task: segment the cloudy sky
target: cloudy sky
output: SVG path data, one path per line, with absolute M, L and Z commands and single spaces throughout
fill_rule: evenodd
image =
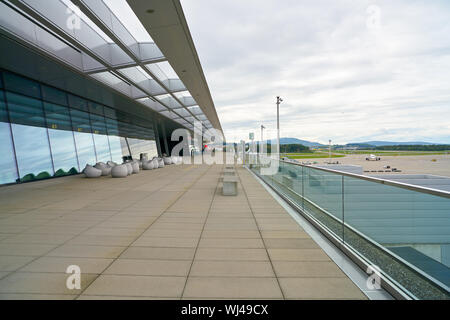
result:
M 275 96 L 280 95 L 284 100 L 280 110 L 281 135 L 325 143 L 330 139 L 335 143 L 341 143 L 372 140 L 450 142 L 450 0 L 432 1 L 396 0 L 376 1 L 327 0 L 181 0 L 183 8 L 228 142 L 248 138 L 248 132 L 253 131 L 258 140 L 261 123 L 274 133 L 276 126 L 276 113 Z

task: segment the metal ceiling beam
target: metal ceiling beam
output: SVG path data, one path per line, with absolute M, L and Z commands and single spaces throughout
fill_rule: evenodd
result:
M 53 23 L 25 3 L 19 0 L 0 0 L 0 1 L 16 10 L 16 8 L 24 13 L 40 24 L 40 25 L 72 47 L 77 49 L 79 51 L 84 53 L 104 66 L 104 72 L 110 72 L 117 77 L 116 68 L 110 66 L 108 61 L 94 52 L 76 39 L 66 33 Z M 131 84 L 138 89 L 146 93 L 150 97 L 163 105 L 167 110 L 171 110 L 167 105 L 158 101 L 153 95 L 129 78 L 122 75 L 119 78 L 129 84 Z M 136 100 L 119 91 L 118 92 L 129 99 Z M 82 74 L 87 74 L 82 70 L 78 70 L 76 71 Z M 153 111 L 160 116 L 165 116 L 156 111 L 152 110 Z M 93 78 L 95 80 L 105 85 L 103 82 Z M 174 121 L 166 116 L 165 118 Z
M 81 11 L 103 32 L 111 39 L 130 57 L 133 59 L 137 66 L 139 66 L 152 78 L 162 87 L 176 100 L 183 106 L 184 106 L 182 102 L 169 90 L 169 88 L 152 73 L 146 67 L 129 47 L 124 43 L 122 41 L 102 20 L 98 18 L 96 14 L 81 0 L 72 0 L 73 3 L 80 8 Z M 189 109 L 185 106 L 187 111 L 196 119 L 199 121 L 195 116 L 195 115 L 191 113 Z M 109 13 L 113 14 L 112 12 Z M 142 90 L 141 88 L 138 89 Z

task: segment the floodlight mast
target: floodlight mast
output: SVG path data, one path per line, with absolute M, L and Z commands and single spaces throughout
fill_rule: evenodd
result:
M 279 114 L 279 106 L 283 100 L 280 96 L 277 96 L 277 100 L 276 105 L 277 103 L 277 156 L 279 160 L 280 150 L 280 131 Z

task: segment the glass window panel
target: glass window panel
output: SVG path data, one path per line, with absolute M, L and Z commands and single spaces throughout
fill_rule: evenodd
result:
M 80 170 L 83 170 L 86 164 L 94 165 L 96 162 L 96 158 L 93 138 L 91 133 L 81 132 L 74 132 L 74 135 Z
M 75 174 L 79 171 L 74 140 L 73 133 L 72 131 L 59 130 L 53 129 L 49 129 L 48 131 L 50 142 L 53 160 L 55 171 L 55 176 L 60 176 L 70 174 Z
M 68 97 L 68 99 L 70 107 L 80 110 L 84 111 L 88 111 L 88 105 L 87 101 L 79 97 L 69 94 Z
M 2 91 L 0 91 L 0 155 L 1 153 L 0 162 L 0 184 L 11 183 L 15 182 L 18 177 L 16 165 L 15 161 L 15 157 L 13 145 L 11 135 L 10 125 L 7 118 L 6 106 L 4 102 L 4 96 Z
M 13 92 L 21 93 L 33 97 L 37 98 L 41 98 L 40 87 L 38 83 L 33 81 L 16 75 L 5 71 L 4 76 L 5 82 L 5 86 L 6 90 L 15 91 Z
M 14 156 L 14 150 L 11 137 L 10 124 L 4 122 L 0 122 L 0 151 L 1 155 L 0 160 L 0 184 L 12 183 L 16 181 L 18 177 L 16 165 Z
M 6 97 L 8 105 L 9 113 L 11 122 L 18 124 L 43 127 L 46 127 L 46 125 L 42 103 L 41 101 L 36 99 L 30 98 L 20 95 L 11 93 L 7 93 Z
M 109 145 L 108 137 L 105 135 L 97 134 L 93 134 L 95 144 L 95 148 L 97 157 L 97 162 L 104 162 L 111 161 L 111 155 Z
M 102 116 L 97 115 L 93 114 L 90 114 L 91 123 L 92 127 L 92 132 L 96 134 L 105 134 L 107 133 L 106 129 L 105 118 Z
M 54 173 L 50 153 L 49 142 L 46 128 L 36 127 L 12 123 L 12 128 L 17 160 L 21 181 L 27 181 L 51 177 Z
M 61 105 L 67 106 L 67 96 L 65 92 L 64 92 L 50 87 L 44 86 L 42 86 L 42 90 L 43 100 Z
M 113 119 L 117 119 L 116 110 L 113 109 L 108 107 L 104 107 L 104 111 L 105 117 L 107 117 Z
M 128 155 L 128 151 L 126 150 L 122 150 L 122 146 L 121 141 L 123 138 L 116 136 L 108 136 L 111 151 L 111 155 L 112 161 L 116 162 L 117 163 L 122 163 L 122 158 L 124 155 Z
M 78 110 L 72 109 L 71 108 L 70 113 L 72 121 L 72 125 L 73 131 L 79 132 L 83 132 L 88 133 L 92 132 L 90 121 L 89 113 Z
M 54 129 L 67 130 L 71 131 L 72 129 L 71 121 L 70 116 L 69 109 L 66 107 L 50 103 L 45 102 L 44 105 L 45 115 L 47 120 L 47 124 L 48 128 Z
M 103 116 L 104 112 L 104 110 L 103 105 L 97 103 L 91 102 L 88 103 L 89 107 L 89 112 L 91 112 L 91 113 Z
M 2 91 L 0 91 L 0 122 L 9 122 L 8 115 L 5 102 L 4 101 L 4 92 Z
M 141 153 L 147 153 L 149 159 L 153 158 L 153 157 L 157 156 L 157 151 L 156 142 L 153 140 L 144 140 L 131 138 L 127 138 L 128 143 L 130 147 L 133 159 L 139 159 Z

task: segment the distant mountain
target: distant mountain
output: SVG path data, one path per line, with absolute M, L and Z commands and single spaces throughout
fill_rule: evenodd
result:
M 348 143 L 347 142 L 347 146 L 368 146 L 366 145 L 375 146 L 385 146 L 404 145 L 439 145 L 439 143 L 419 142 L 420 141 L 406 142 L 399 142 L 379 141 L 366 141 L 368 142 Z
M 300 144 L 309 147 L 317 147 L 324 146 L 324 145 L 317 142 L 312 142 L 295 138 L 294 138 L 282 137 L 284 138 L 280 138 L 280 143 L 281 145 L 292 144 Z M 271 143 L 271 140 L 267 140 L 267 143 Z M 272 142 L 276 143 L 276 140 L 272 140 Z M 256 141 L 257 144 L 261 143 L 259 142 L 261 141 Z
M 295 138 L 291 138 L 285 137 L 284 138 L 280 138 L 280 144 L 284 145 L 287 144 L 301 144 L 308 147 L 324 146 L 324 145 L 317 142 L 312 142 Z

